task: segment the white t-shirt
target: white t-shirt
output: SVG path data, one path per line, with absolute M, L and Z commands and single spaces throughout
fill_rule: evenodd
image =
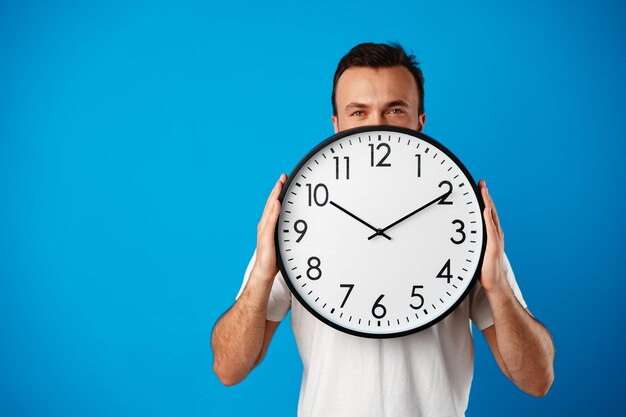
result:
M 478 281 L 464 301 L 450 314 L 436 325 L 412 335 L 388 339 L 369 339 L 346 334 L 325 324 L 313 316 L 292 294 L 279 271 L 275 278 L 269 299 L 266 320 L 281 321 L 292 308 L 291 323 L 303 365 L 303 373 L 298 408 L 298 417 L 404 417 L 413 416 L 442 417 L 463 416 L 468 404 L 469 392 L 473 374 L 474 351 L 470 321 L 471 319 L 481 331 L 494 324 L 485 292 Z M 526 307 L 507 257 L 504 254 L 504 269 L 508 280 L 519 302 Z M 256 251 L 247 268 L 237 299 L 245 287 L 255 260 Z

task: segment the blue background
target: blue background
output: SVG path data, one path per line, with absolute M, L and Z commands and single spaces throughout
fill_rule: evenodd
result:
M 252 2 L 166 1 L 144 2 L 3 2 L 0 6 L 0 416 L 118 416 L 295 415 L 302 369 L 289 324 L 281 324 L 265 361 L 239 386 L 223 387 L 213 373 L 210 334 L 214 322 L 233 302 L 255 243 L 256 226 L 269 190 L 281 172 L 289 172 L 310 148 L 332 134 L 330 96 L 333 72 L 339 59 L 357 42 L 397 40 L 416 54 L 426 76 L 426 132 L 444 143 L 462 159 L 476 178 L 486 178 L 506 232 L 506 250 L 531 311 L 549 327 L 557 346 L 556 381 L 546 398 L 536 399 L 521 392 L 500 373 L 482 337 L 477 338 L 475 375 L 467 416 L 618 415 L 623 408 L 625 358 L 623 252 L 625 246 L 624 188 L 626 39 L 624 2 L 573 1 L 477 2 Z

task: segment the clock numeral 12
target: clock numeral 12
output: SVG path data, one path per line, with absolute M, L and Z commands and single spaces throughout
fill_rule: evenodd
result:
M 308 189 L 308 205 L 312 206 L 313 201 L 317 206 L 322 206 L 326 205 L 329 199 L 329 194 L 328 189 L 324 183 L 316 184 L 314 188 L 311 183 L 307 183 L 306 185 Z
M 371 149 L 371 167 L 390 167 L 392 164 L 383 162 L 387 159 L 391 152 L 391 147 L 386 143 L 381 143 L 376 146 L 376 150 L 379 150 L 381 148 L 385 148 L 386 152 L 378 162 L 374 165 L 375 159 L 375 151 L 374 144 L 368 144 Z
M 335 160 L 336 170 L 336 179 L 340 179 L 340 158 L 336 156 L 332 158 Z M 343 159 L 345 160 L 346 166 L 346 179 L 349 179 L 349 157 L 344 155 Z

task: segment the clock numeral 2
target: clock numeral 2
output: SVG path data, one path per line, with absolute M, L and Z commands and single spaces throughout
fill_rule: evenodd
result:
M 450 238 L 451 241 L 456 244 L 460 244 L 464 242 L 466 237 L 466 235 L 463 230 L 464 230 L 464 224 L 461 220 L 455 219 L 457 220 L 452 221 L 452 224 L 460 224 L 460 227 L 455 231 L 460 233 L 462 237 L 458 241 L 453 238 Z
M 386 143 L 380 143 L 374 149 L 374 144 L 368 144 L 371 149 L 371 167 L 390 167 L 392 164 L 383 162 L 387 159 L 391 152 L 391 147 Z M 379 161 L 375 165 L 375 149 L 379 150 L 381 148 L 385 148 L 386 152 Z
M 381 304 L 380 303 L 380 302 L 384 296 L 384 294 L 381 294 L 375 302 L 372 308 L 372 315 L 378 319 L 379 319 L 383 318 L 386 314 L 387 311 L 385 306 Z M 377 310 L 382 310 L 381 312 L 377 313 Z
M 324 183 L 316 184 L 314 188 L 311 183 L 307 183 L 306 185 L 308 189 L 308 205 L 311 206 L 314 202 L 318 206 L 322 206 L 326 205 L 329 199 L 329 194 L 328 189 Z
M 340 308 L 343 308 L 354 287 L 354 284 L 340 284 L 340 287 L 343 288 L 348 288 L 348 290 L 343 301 L 340 306 Z
M 309 267 L 307 270 L 307 277 L 312 280 L 317 280 L 322 277 L 322 272 L 320 268 L 321 264 L 320 258 L 313 256 L 308 259 L 307 264 Z
M 302 239 L 306 233 L 308 228 L 307 224 L 304 220 L 298 219 L 294 224 L 294 229 L 296 233 L 300 234 L 301 235 L 297 238 L 296 243 L 299 243 Z M 300 231 L 298 225 L 303 225 L 303 226 Z
M 415 306 L 417 305 L 410 304 L 410 307 L 417 310 L 421 308 L 423 306 L 424 302 L 424 297 L 416 292 L 419 289 L 423 289 L 423 285 L 414 285 L 412 291 L 411 297 L 418 297 L 419 301 L 419 305 Z
M 335 168 L 336 174 L 336 179 L 340 179 L 340 158 L 336 156 L 332 158 L 335 160 L 336 170 Z M 344 155 L 343 159 L 345 160 L 346 168 L 346 179 L 349 179 L 349 157 Z
M 451 205 L 454 203 L 450 201 L 446 201 L 446 200 L 450 195 L 452 192 L 452 188 L 453 190 L 452 184 L 448 181 L 443 180 L 439 185 L 439 189 L 440 187 L 441 189 L 442 185 L 447 185 L 449 189 L 447 193 L 438 203 L 438 204 L 443 205 Z
M 447 279 L 447 283 L 449 284 L 451 279 L 452 279 L 452 276 L 450 272 L 450 260 L 449 258 L 441 270 L 436 277 L 437 278 L 442 278 Z

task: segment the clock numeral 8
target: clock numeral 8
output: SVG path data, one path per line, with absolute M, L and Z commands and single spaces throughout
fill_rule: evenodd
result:
M 296 243 L 299 243 L 302 239 L 306 233 L 308 228 L 307 225 L 306 221 L 299 219 L 301 220 L 297 220 L 294 224 L 294 228 L 295 232 L 300 234 L 301 235 L 297 238 Z M 300 230 L 299 231 L 298 225 L 303 225 L 302 229 Z
M 375 302 L 372 308 L 372 315 L 378 319 L 379 319 L 383 318 L 386 314 L 387 311 L 385 306 L 381 304 L 380 303 L 380 302 L 384 296 L 384 294 L 381 294 Z M 382 310 L 381 314 L 377 314 L 377 310 Z
M 329 194 L 328 189 L 325 184 L 321 183 L 314 186 L 313 188 L 312 184 L 306 184 L 308 191 L 308 205 L 312 206 L 313 201 L 317 206 L 323 206 L 327 204 L 329 198 Z
M 317 280 L 322 277 L 322 272 L 320 268 L 321 262 L 319 258 L 314 256 L 308 259 L 307 264 L 309 267 L 307 270 L 307 277 L 312 280 Z

